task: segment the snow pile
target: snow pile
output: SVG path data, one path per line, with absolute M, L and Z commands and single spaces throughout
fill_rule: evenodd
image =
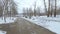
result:
M 6 31 L 4 31 L 0 30 L 0 34 L 6 34 Z
M 10 23 L 14 22 L 17 17 L 13 17 L 9 18 L 11 17 L 6 17 L 6 23 L 1 17 L 0 20 L 0 24 L 3 24 Z
M 39 16 L 35 17 L 30 18 L 32 19 L 24 18 L 25 19 L 31 21 L 31 22 L 41 26 L 49 30 L 58 34 L 60 34 L 60 16 L 58 17 L 59 16 L 55 17 L 50 17 L 42 16 L 38 17 Z

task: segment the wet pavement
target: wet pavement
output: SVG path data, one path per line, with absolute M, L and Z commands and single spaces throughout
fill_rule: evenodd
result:
M 5 34 L 55 34 L 55 33 L 48 30 L 42 27 L 32 23 L 24 19 L 20 18 L 18 18 L 14 23 L 6 24 L 0 24 L 0 30 L 6 31 L 7 33 Z

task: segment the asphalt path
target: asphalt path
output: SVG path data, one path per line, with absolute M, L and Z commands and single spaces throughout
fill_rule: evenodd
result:
M 7 33 L 8 34 L 56 34 L 53 32 L 49 31 L 49 30 L 37 25 L 32 23 L 31 22 L 26 20 L 22 18 L 17 18 L 14 23 L 6 24 L 1 24 L 0 26 L 0 30 L 6 31 Z

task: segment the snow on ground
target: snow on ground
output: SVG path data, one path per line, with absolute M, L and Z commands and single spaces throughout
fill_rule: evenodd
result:
M 4 31 L 0 30 L 0 34 L 6 34 L 6 31 Z
M 15 22 L 13 21 L 18 17 L 13 17 L 9 18 L 11 17 L 6 17 L 6 23 L 2 18 L 1 16 L 0 18 L 0 24 L 4 24 L 9 23 Z
M 41 26 L 49 30 L 58 34 L 60 34 L 60 16 L 54 17 L 49 17 L 43 16 L 37 17 L 39 16 L 35 17 L 33 16 L 31 19 L 25 18 L 24 19 L 31 21 L 31 22 Z

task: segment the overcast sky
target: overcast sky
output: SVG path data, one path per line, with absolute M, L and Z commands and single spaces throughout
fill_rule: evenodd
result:
M 44 8 L 44 4 L 43 0 L 18 0 L 14 0 L 16 3 L 18 7 L 18 12 L 20 13 L 24 12 L 21 10 L 24 8 L 28 8 L 32 7 L 33 10 L 34 6 L 35 1 L 36 1 L 36 5 L 39 7 L 41 7 L 41 9 L 42 13 Z M 46 0 L 46 3 L 48 3 L 48 0 Z M 60 3 L 59 1 L 58 6 Z M 47 5 L 48 7 L 48 4 Z

